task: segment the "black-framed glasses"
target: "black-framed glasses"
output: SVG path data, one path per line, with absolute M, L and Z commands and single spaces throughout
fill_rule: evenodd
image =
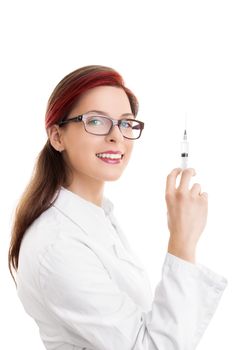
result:
M 87 112 L 87 113 L 66 119 L 58 123 L 59 126 L 62 126 L 70 122 L 83 122 L 85 130 L 89 133 L 95 135 L 103 136 L 109 134 L 113 126 L 117 125 L 119 128 L 124 138 L 131 139 L 131 140 L 138 139 L 141 135 L 142 131 L 144 127 L 144 123 L 140 121 L 133 119 L 123 119 L 117 120 L 109 117 L 96 114 L 92 112 Z

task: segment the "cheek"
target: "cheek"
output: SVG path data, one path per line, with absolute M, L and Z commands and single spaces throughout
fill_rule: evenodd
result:
M 130 160 L 133 149 L 133 145 L 129 145 L 131 144 L 127 145 L 127 147 L 125 147 L 125 154 L 123 160 L 123 165 L 125 168 Z
M 134 146 L 132 142 L 129 142 L 126 147 L 126 151 L 127 157 L 131 157 L 130 156 L 133 150 L 133 146 Z
M 66 154 L 69 161 L 75 169 L 76 168 L 84 168 L 87 166 L 91 167 L 90 166 L 90 162 L 92 162 L 92 164 L 96 157 L 95 153 L 98 148 L 95 144 L 94 140 L 89 140 L 88 135 L 83 135 L 86 137 L 82 137 L 82 135 L 79 135 L 79 137 L 71 138 L 73 139 L 70 138 L 66 145 Z
M 71 162 L 75 165 L 85 166 L 85 164 L 87 164 L 92 160 L 95 155 L 94 152 L 89 149 L 87 145 L 84 145 L 80 144 L 75 147 L 71 147 L 73 148 L 69 150 L 69 157 Z

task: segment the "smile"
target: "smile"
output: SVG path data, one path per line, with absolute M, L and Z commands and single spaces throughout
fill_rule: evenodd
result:
M 99 159 L 100 160 L 106 163 L 111 164 L 119 164 L 121 162 L 124 155 L 120 153 L 97 153 L 96 155 Z
M 98 153 L 95 155 L 99 158 L 112 159 L 116 160 L 116 159 L 118 160 L 123 158 L 123 154 L 118 154 L 102 153 Z

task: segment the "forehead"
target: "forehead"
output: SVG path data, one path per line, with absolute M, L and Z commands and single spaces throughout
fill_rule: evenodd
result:
M 124 90 L 122 88 L 109 86 L 100 86 L 91 89 L 82 94 L 72 109 L 72 113 L 74 112 L 80 114 L 85 113 L 90 110 L 100 110 L 112 115 L 117 115 L 125 113 L 132 113 L 128 97 Z

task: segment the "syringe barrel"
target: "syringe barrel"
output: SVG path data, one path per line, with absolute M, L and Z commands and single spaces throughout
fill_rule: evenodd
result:
M 189 149 L 189 145 L 187 141 L 182 141 L 181 144 L 181 168 L 184 169 L 188 167 L 188 157 Z
M 181 144 L 181 154 L 188 154 L 189 152 L 189 143 L 186 141 L 182 141 Z

